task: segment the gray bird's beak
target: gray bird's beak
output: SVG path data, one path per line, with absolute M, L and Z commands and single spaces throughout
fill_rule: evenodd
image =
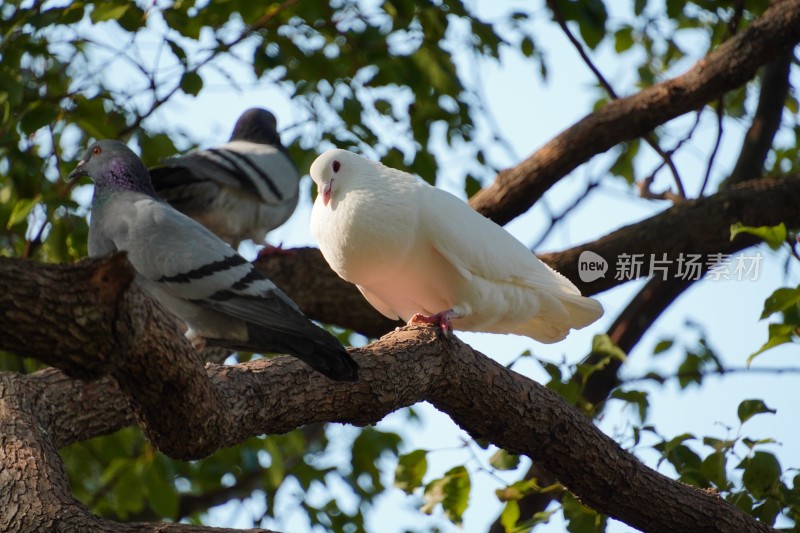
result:
M 66 181 L 69 182 L 73 181 L 78 178 L 88 175 L 84 167 L 87 161 L 83 160 L 80 160 L 77 165 L 75 169 L 66 177 Z

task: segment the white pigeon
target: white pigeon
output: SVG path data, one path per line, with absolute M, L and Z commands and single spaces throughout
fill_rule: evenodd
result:
M 156 192 L 175 208 L 198 221 L 231 245 L 237 248 L 240 241 L 248 238 L 261 245 L 267 233 L 284 223 L 294 211 L 298 202 L 300 174 L 280 140 L 274 115 L 265 109 L 253 108 L 244 112 L 237 121 L 229 142 L 217 147 L 192 151 L 182 156 L 170 158 L 151 168 L 150 173 Z
M 310 173 L 319 190 L 312 212 L 311 231 L 329 265 L 340 277 L 356 285 L 371 305 L 388 318 L 439 323 L 446 329 L 525 335 L 545 344 L 563 340 L 571 329 L 581 329 L 601 317 L 604 310 L 598 301 L 583 296 L 570 281 L 541 262 L 533 253 L 501 227 L 478 213 L 461 200 L 410 175 L 338 148 L 320 155 L 311 166 Z
M 116 251 L 125 251 L 136 272 L 136 282 L 189 326 L 186 335 L 198 350 L 206 344 L 247 351 L 288 353 L 302 360 L 316 370 L 336 380 L 352 381 L 357 379 L 358 366 L 334 336 L 310 322 L 301 312 L 293 301 L 251 264 L 206 228 L 156 197 L 147 170 L 141 160 L 122 142 L 104 140 L 92 144 L 69 177 L 90 176 L 95 183 L 89 232 L 89 252 L 91 256 L 100 256 Z

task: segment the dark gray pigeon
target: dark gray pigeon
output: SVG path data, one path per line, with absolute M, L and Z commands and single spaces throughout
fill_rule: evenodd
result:
M 157 198 L 146 168 L 138 156 L 124 144 L 116 141 L 104 140 L 91 145 L 69 178 L 88 175 L 95 183 L 89 234 L 89 254 L 97 256 L 124 249 L 136 271 L 138 283 L 189 326 L 186 336 L 198 350 L 208 345 L 255 352 L 274 352 L 291 354 L 332 379 L 343 381 L 356 381 L 358 367 L 334 336 L 310 322 L 291 299 L 251 264 L 203 226 Z
M 229 142 L 218 147 L 192 151 L 185 155 L 168 159 L 149 170 L 156 192 L 178 210 L 198 221 L 231 245 L 237 248 L 240 241 L 250 238 L 257 244 L 262 243 L 267 233 L 284 223 L 294 211 L 298 202 L 300 174 L 280 141 L 274 115 L 265 109 L 251 108 L 244 112 L 236 123 Z

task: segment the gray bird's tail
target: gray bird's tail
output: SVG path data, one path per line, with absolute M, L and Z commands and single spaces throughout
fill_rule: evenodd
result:
M 309 328 L 308 335 L 301 336 L 248 323 L 248 341 L 232 345 L 228 342 L 209 339 L 209 344 L 223 345 L 232 349 L 256 352 L 282 353 L 291 355 L 299 359 L 317 371 L 336 381 L 356 381 L 358 377 L 358 365 L 333 335 L 318 327 Z

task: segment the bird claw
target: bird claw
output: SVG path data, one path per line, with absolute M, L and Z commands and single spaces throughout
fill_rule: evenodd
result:
M 451 333 L 453 329 L 451 319 L 456 316 L 452 309 L 432 315 L 426 315 L 419 313 L 414 314 L 407 324 L 412 325 L 416 324 L 437 325 L 441 328 L 442 332 L 447 335 Z

